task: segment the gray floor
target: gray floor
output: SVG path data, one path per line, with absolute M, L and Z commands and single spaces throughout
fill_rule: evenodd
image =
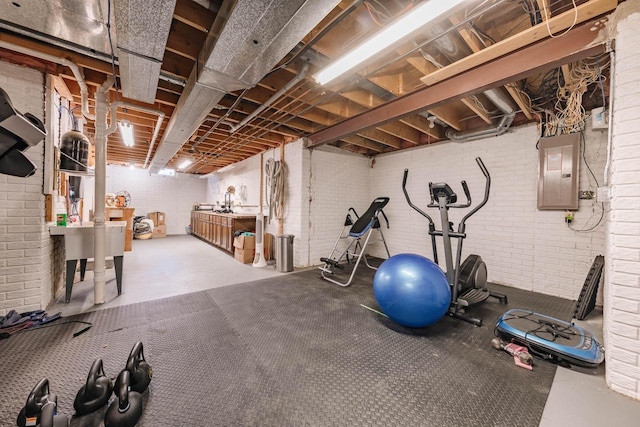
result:
M 123 293 L 120 297 L 116 295 L 114 269 L 107 270 L 106 303 L 98 306 L 93 306 L 93 275 L 88 271 L 84 281 L 74 285 L 71 303 L 65 305 L 61 299 L 46 310 L 50 313 L 62 312 L 66 316 L 84 312 L 126 305 L 271 277 L 279 275 L 273 265 L 259 269 L 236 262 L 233 258 L 192 236 L 170 236 L 164 239 L 134 241 L 133 251 L 126 253 L 124 264 Z M 584 427 L 607 425 L 637 425 L 640 414 L 640 403 L 612 391 L 606 387 L 603 368 L 592 372 L 585 372 L 559 367 L 539 425 L 545 427 L 580 425 Z M 584 326 L 601 336 L 601 313 L 593 312 Z

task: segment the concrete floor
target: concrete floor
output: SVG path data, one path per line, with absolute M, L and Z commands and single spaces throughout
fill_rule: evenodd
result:
M 254 268 L 249 264 L 243 265 L 224 252 L 192 236 L 186 235 L 173 235 L 163 239 L 133 240 L 133 250 L 125 253 L 123 267 L 122 294 L 117 296 L 115 273 L 113 268 L 106 270 L 105 303 L 100 305 L 94 305 L 93 284 L 93 271 L 86 271 L 85 280 L 74 284 L 70 304 L 64 304 L 64 294 L 57 298 L 56 302 L 46 310 L 50 313 L 62 312 L 63 317 L 84 312 L 126 305 L 240 283 L 258 280 L 283 274 L 275 271 L 275 261 L 270 261 L 267 267 Z
M 64 305 L 64 294 L 46 310 L 50 313 L 62 312 L 64 316 L 90 311 L 125 305 L 272 277 L 287 273 L 278 273 L 273 262 L 265 268 L 256 268 L 238 263 L 234 258 L 192 236 L 176 235 L 162 239 L 133 241 L 133 251 L 125 253 L 122 296 L 117 296 L 114 269 L 108 269 L 106 273 L 106 303 L 98 306 L 93 305 L 93 273 L 88 271 L 83 282 L 74 284 L 71 302 Z M 540 422 L 541 427 L 571 426 L 592 427 L 607 425 L 637 425 L 640 418 L 640 402 L 632 400 L 608 389 L 605 383 L 604 367 L 594 370 L 578 370 L 559 367 Z M 594 311 L 582 325 L 596 334 L 601 340 L 602 330 L 602 314 Z M 535 376 L 535 367 L 531 374 Z

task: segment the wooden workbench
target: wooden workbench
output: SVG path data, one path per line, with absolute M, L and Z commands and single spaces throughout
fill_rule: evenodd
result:
M 191 233 L 207 242 L 228 252 L 233 254 L 234 249 L 233 245 L 234 233 L 239 230 L 250 231 L 255 231 L 255 214 L 243 214 L 217 213 L 210 211 L 192 211 L 191 218 Z

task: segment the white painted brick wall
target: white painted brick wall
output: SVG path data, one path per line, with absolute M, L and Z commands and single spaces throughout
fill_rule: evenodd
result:
M 178 173 L 173 177 L 158 175 L 150 175 L 147 171 L 140 169 L 132 169 L 123 166 L 107 165 L 106 192 L 116 193 L 121 190 L 127 190 L 131 196 L 131 206 L 135 208 L 135 216 L 141 216 L 146 215 L 150 212 L 160 211 L 166 213 L 167 234 L 184 234 L 186 226 L 190 224 L 192 207 L 195 202 L 203 202 L 206 198 L 207 183 L 205 179 L 201 179 L 194 175 Z
M 484 188 L 484 178 L 474 160 L 476 156 L 481 156 L 491 175 L 492 184 L 489 202 L 467 222 L 467 238 L 464 243 L 463 258 L 472 253 L 481 255 L 488 267 L 490 281 L 515 287 L 572 299 L 577 298 L 594 257 L 604 251 L 603 224 L 590 233 L 580 233 L 570 230 L 564 222 L 564 211 L 539 211 L 536 207 L 536 192 L 538 157 L 536 146 L 538 132 L 535 124 L 513 130 L 499 137 L 463 143 L 446 142 L 427 147 L 379 156 L 370 174 L 371 188 L 375 188 L 379 194 L 389 195 L 391 202 L 385 210 L 393 228 L 385 234 L 392 254 L 407 252 L 421 254 L 431 258 L 431 245 L 427 231 L 428 222 L 409 207 L 402 193 L 401 183 L 404 169 L 409 168 L 407 188 L 413 203 L 428 212 L 440 230 L 440 218 L 437 209 L 429 209 L 428 182 L 446 182 L 464 199 L 460 181 L 466 180 L 470 189 L 474 205 L 481 200 Z M 586 131 L 586 157 L 596 177 L 602 177 L 606 151 L 606 133 Z M 597 223 L 601 206 L 589 200 L 580 202 L 580 209 L 575 215 L 574 228 L 584 228 Z M 590 184 L 587 170 L 581 161 L 580 170 L 580 190 L 595 190 L 595 183 Z M 466 210 L 453 208 L 450 212 L 450 220 L 457 224 Z M 441 238 L 438 242 L 440 266 L 444 266 Z M 385 255 L 378 247 L 377 256 Z
M 322 147 L 311 151 L 311 186 L 309 232 L 309 259 L 306 265 L 316 265 L 321 263 L 320 258 L 329 256 L 339 234 L 343 227 L 348 208 L 352 207 L 360 214 L 364 213 L 374 198 L 385 194 L 377 194 L 375 189 L 370 189 L 369 180 L 370 159 L 330 147 Z M 344 250 L 347 239 L 341 241 L 337 248 L 338 255 Z M 354 221 L 357 219 L 351 214 Z
M 44 141 L 24 152 L 39 168 L 35 175 L 28 178 L 18 178 L 0 174 L 0 316 L 12 309 L 21 312 L 45 307 L 52 300 L 51 269 L 52 246 L 44 218 L 43 169 Z M 15 109 L 23 113 L 29 112 L 44 120 L 44 77 L 42 73 L 31 69 L 0 61 L 0 86 L 9 96 Z
M 285 208 L 283 214 L 283 233 L 294 235 L 294 249 L 293 262 L 295 267 L 304 267 L 309 265 L 309 189 L 310 151 L 303 148 L 303 141 L 299 140 L 285 146 Z M 236 163 L 234 168 L 226 172 L 216 174 L 208 178 L 206 199 L 208 203 L 224 203 L 224 194 L 229 186 L 233 185 L 236 189 L 236 194 L 232 196 L 233 211 L 237 213 L 257 213 L 260 200 L 260 154 Z M 263 153 L 263 165 L 270 159 L 280 160 L 280 149 L 276 148 Z M 278 221 L 274 219 L 269 223 L 265 223 L 265 232 L 278 236 Z M 242 202 L 238 192 L 243 184 L 246 188 L 247 200 Z M 265 215 L 269 212 L 265 196 L 263 196 L 263 211 Z M 263 184 L 264 195 L 268 192 L 266 178 Z
M 617 27 L 613 115 L 613 128 L 609 184 L 611 197 L 607 228 L 604 315 L 604 330 L 606 351 L 606 382 L 611 389 L 636 399 L 640 399 L 640 217 L 640 64 L 637 47 L 640 43 L 640 7 L 627 2 L 619 7 L 620 11 L 626 10 L 629 14 L 619 21 Z

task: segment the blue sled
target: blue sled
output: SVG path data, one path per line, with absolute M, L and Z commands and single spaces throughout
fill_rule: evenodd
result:
M 601 364 L 604 360 L 604 348 L 600 345 L 591 332 L 573 324 L 545 315 L 522 309 L 511 309 L 498 318 L 496 325 L 496 332 L 502 339 L 515 342 L 528 347 L 530 352 L 534 355 L 561 363 L 566 362 L 572 365 L 593 368 Z

